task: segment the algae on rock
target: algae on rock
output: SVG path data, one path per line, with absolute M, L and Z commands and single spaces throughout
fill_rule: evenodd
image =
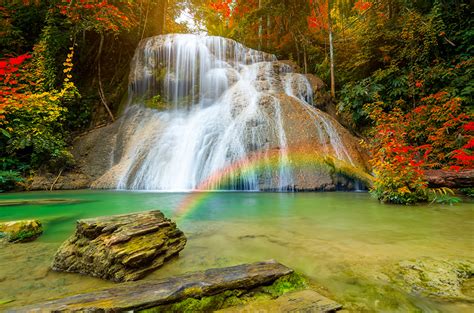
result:
M 448 299 L 465 299 L 474 300 L 466 294 L 467 290 L 463 292 L 463 283 L 474 276 L 474 263 L 467 260 L 440 260 L 429 258 L 423 258 L 421 259 L 398 262 L 396 272 L 394 275 L 393 280 L 404 289 L 409 292 Z
M 75 234 L 61 246 L 55 256 L 52 266 L 52 270 L 80 273 L 119 282 L 137 280 L 161 266 L 168 260 L 179 253 L 184 247 L 186 243 L 186 236 L 177 228 L 175 223 L 168 219 L 159 211 L 144 212 L 88 219 L 78 221 Z
M 43 232 L 42 225 L 40 221 L 36 220 L 18 220 L 20 221 L 15 221 L 0 223 L 0 238 L 5 238 L 9 242 L 17 243 L 18 242 L 27 242 L 32 241 L 38 238 Z

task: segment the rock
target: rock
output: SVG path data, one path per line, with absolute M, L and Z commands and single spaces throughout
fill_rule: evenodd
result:
M 86 189 L 90 187 L 92 182 L 104 174 L 112 165 L 115 143 L 117 136 L 117 130 L 120 125 L 120 122 L 103 127 L 97 128 L 76 138 L 72 144 L 71 151 L 76 162 L 73 170 L 65 170 L 58 178 L 58 173 L 52 173 L 41 171 L 34 176 L 28 187 L 29 190 L 49 190 L 54 183 L 53 189 L 58 190 L 67 190 Z
M 334 102 L 328 94 L 323 81 L 314 75 L 295 73 L 298 68 L 292 61 L 277 61 L 275 57 L 255 50 L 245 48 L 231 40 L 210 37 L 205 39 L 216 44 L 223 40 L 227 52 L 218 57 L 221 66 L 214 68 L 203 77 L 204 81 L 198 90 L 205 92 L 201 106 L 209 107 L 228 85 L 222 101 L 229 104 L 229 115 L 224 108 L 221 116 L 227 120 L 230 115 L 229 125 L 237 125 L 233 130 L 239 139 L 234 141 L 227 134 L 226 125 L 215 124 L 219 131 L 211 132 L 205 127 L 199 129 L 202 135 L 193 142 L 212 142 L 211 148 L 217 141 L 231 149 L 241 145 L 247 156 L 251 157 L 254 151 L 274 153 L 285 149 L 300 155 L 324 157 L 328 156 L 342 161 L 367 175 L 370 171 L 367 153 L 359 144 L 359 140 L 342 127 Z M 144 96 L 159 94 L 164 100 L 168 96 L 162 91 L 164 80 L 173 73 L 177 63 L 163 55 L 171 55 L 180 49 L 169 50 L 171 44 L 186 44 L 181 34 L 149 38 L 141 41 L 135 55 L 130 74 L 130 100 L 138 96 L 137 101 L 130 102 L 122 116 L 114 123 L 85 135 L 76 140 L 72 152 L 77 161 L 75 177 L 64 172 L 56 184 L 56 188 L 87 187 L 98 189 L 157 189 L 170 188 L 170 179 L 165 182 L 160 181 L 159 177 L 172 177 L 168 174 L 144 175 L 150 172 L 148 168 L 161 168 L 167 173 L 166 166 L 173 152 L 166 154 L 168 141 L 173 146 L 173 140 L 183 141 L 172 136 L 168 132 L 175 122 L 176 116 L 141 105 Z M 273 173 L 264 173 L 258 176 L 260 190 L 280 190 L 287 185 L 288 189 L 307 190 L 353 190 L 357 184 L 351 175 L 336 173 L 333 166 L 318 166 L 308 174 L 301 170 L 284 175 L 280 182 L 281 171 L 277 170 Z M 195 100 L 193 75 L 180 75 L 172 79 L 181 80 L 179 101 Z M 231 156 L 234 152 L 216 157 L 216 150 L 206 148 L 202 150 L 192 148 L 193 152 L 202 151 L 202 168 L 213 168 L 210 163 L 223 158 L 235 161 Z M 258 105 L 254 114 L 247 84 L 250 80 L 259 94 L 255 99 Z M 33 189 L 49 187 L 57 175 L 51 175 L 45 183 L 37 183 Z M 204 171 L 196 171 L 195 177 L 187 181 L 205 180 Z M 247 57 L 259 62 L 246 66 L 240 63 Z M 303 103 L 295 98 L 310 100 L 314 96 L 313 105 Z M 296 164 L 294 158 L 289 158 L 290 164 Z M 294 182 L 288 179 L 293 173 Z M 238 58 L 233 54 L 239 52 Z
M 81 202 L 81 200 L 75 199 L 56 199 L 52 198 L 54 199 L 32 199 L 12 200 L 8 200 L 0 201 L 0 207 L 5 206 L 11 206 L 30 205 L 42 205 L 63 204 L 68 204 L 77 203 Z
M 54 258 L 52 269 L 56 271 L 74 272 L 119 282 L 135 280 L 139 279 L 163 265 L 166 261 L 175 256 L 184 248 L 186 241 L 184 234 L 177 228 L 175 223 L 168 219 L 159 211 L 145 212 L 88 219 L 78 221 L 75 234 L 61 245 Z
M 474 187 L 474 170 L 457 171 L 447 170 L 426 170 L 424 173 L 430 187 L 434 188 L 438 187 L 459 188 L 465 188 Z
M 91 178 L 84 174 L 80 172 L 74 172 L 76 171 L 62 173 L 56 182 L 57 174 L 49 173 L 40 171 L 40 173 L 34 176 L 28 187 L 29 190 L 50 190 L 54 182 L 53 189 L 58 190 L 70 190 L 85 189 L 89 187 L 91 182 Z
M 291 68 L 292 72 L 298 72 L 296 73 L 302 72 L 301 68 L 295 61 L 291 60 L 279 60 L 280 63 L 283 63 L 287 65 Z
M 305 76 L 308 80 L 312 88 L 313 92 L 319 92 L 324 90 L 326 85 L 325 84 L 320 78 L 312 74 L 305 74 Z
M 27 242 L 32 241 L 38 238 L 43 232 L 42 225 L 40 221 L 36 220 L 21 220 L 19 221 L 15 221 L 0 223 L 0 238 L 4 237 L 7 241 L 15 243 L 20 242 Z
M 315 313 L 324 312 L 334 312 L 339 310 L 343 307 L 339 303 L 327 298 L 312 290 L 304 290 L 286 294 L 274 300 L 260 301 L 243 306 L 232 307 L 218 311 L 216 312 L 227 313 L 234 313 L 241 312 L 239 313 L 264 312 L 300 312 Z
M 115 287 L 78 295 L 12 310 L 12 312 L 46 311 L 89 312 L 116 312 L 157 308 L 158 313 L 160 306 L 179 302 L 189 298 L 200 299 L 233 290 L 237 290 L 241 294 L 246 290 L 265 285 L 269 285 L 281 278 L 290 275 L 293 271 L 289 268 L 274 261 L 267 261 L 222 268 L 210 269 L 205 271 L 186 274 L 179 276 L 152 281 L 128 282 Z
M 474 263 L 470 261 L 456 261 L 440 260 L 429 258 L 420 259 L 400 262 L 397 266 L 395 271 L 393 280 L 409 292 L 416 293 L 439 298 L 452 299 L 467 299 L 474 300 L 463 293 L 463 283 L 474 276 Z

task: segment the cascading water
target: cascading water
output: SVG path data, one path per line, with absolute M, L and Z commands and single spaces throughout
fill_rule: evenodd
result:
M 320 111 L 312 106 L 312 88 L 304 75 L 293 73 L 291 66 L 277 61 L 275 56 L 247 48 L 233 40 L 217 37 L 175 34 L 150 38 L 142 41 L 135 55 L 130 76 L 129 104 L 122 120 L 122 125 L 117 136 L 117 146 L 111 171 L 116 187 L 120 189 L 159 190 L 190 190 L 201 189 L 203 182 L 238 163 L 257 154 L 261 160 L 258 169 L 247 169 L 235 168 L 205 187 L 206 189 L 259 190 L 263 186 L 275 190 L 291 190 L 295 184 L 288 151 L 287 126 L 280 94 L 294 98 L 313 121 L 325 153 L 334 155 L 339 159 L 353 163 L 333 122 Z M 264 156 L 271 151 L 278 151 L 278 162 L 276 166 Z

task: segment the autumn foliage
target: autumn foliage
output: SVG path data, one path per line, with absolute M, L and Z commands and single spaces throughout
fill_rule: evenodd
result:
M 395 203 L 408 204 L 426 200 L 428 190 L 424 175 L 424 169 L 436 169 L 465 170 L 474 169 L 474 123 L 471 115 L 463 112 L 460 98 L 451 97 L 445 92 L 439 92 L 422 99 L 419 106 L 406 114 L 399 108 L 395 108 L 389 112 L 384 112 L 384 104 L 380 102 L 365 106 L 375 126 L 370 132 L 370 139 L 367 145 L 371 153 L 371 161 L 376 177 L 372 191 L 380 201 Z
M 136 21 L 133 12 L 135 8 L 134 2 L 124 1 L 120 1 L 120 5 L 114 4 L 107 0 L 98 0 L 94 1 L 88 0 L 78 0 L 80 1 L 65 0 L 63 4 L 58 5 L 60 13 L 67 17 L 71 23 L 80 25 L 80 29 L 93 30 L 98 32 L 109 31 L 116 33 L 122 30 L 128 30 L 135 26 Z

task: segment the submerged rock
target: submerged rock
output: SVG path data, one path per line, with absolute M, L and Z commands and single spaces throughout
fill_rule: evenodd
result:
M 145 212 L 88 219 L 78 221 L 75 234 L 60 247 L 55 256 L 52 266 L 53 270 L 79 273 L 119 282 L 137 280 L 161 266 L 172 257 L 177 255 L 184 247 L 186 243 L 186 236 L 177 228 L 175 223 L 168 219 L 159 211 Z
M 32 241 L 38 238 L 43 232 L 42 225 L 40 221 L 36 220 L 21 220 L 19 221 L 15 221 L 0 223 L 0 238 L 5 238 L 9 242 L 17 243 L 18 242 L 27 242 Z
M 217 311 L 222 313 L 261 312 L 305 312 L 318 313 L 335 312 L 341 309 L 342 305 L 332 300 L 327 298 L 312 290 L 304 290 L 286 294 L 274 300 L 259 301 L 242 306 L 231 307 L 223 310 Z
M 210 312 L 236 303 L 241 304 L 240 298 L 251 297 L 256 293 L 263 294 L 267 290 L 266 294 L 271 298 L 274 291 L 276 297 L 286 290 L 290 291 L 300 288 L 299 279 L 295 279 L 292 269 L 274 261 L 267 261 L 222 268 L 217 268 L 153 281 L 131 282 L 122 284 L 116 287 L 78 295 L 21 308 L 12 311 L 22 311 L 37 310 L 41 311 L 94 312 L 119 312 L 123 311 L 151 309 L 150 312 L 165 312 L 200 311 Z
M 463 290 L 463 285 L 466 281 L 474 276 L 474 263 L 470 261 L 457 261 L 439 260 L 428 258 L 400 262 L 397 266 L 393 280 L 409 292 L 448 299 L 469 299 L 474 300 L 470 296 L 466 295 L 467 291 Z

